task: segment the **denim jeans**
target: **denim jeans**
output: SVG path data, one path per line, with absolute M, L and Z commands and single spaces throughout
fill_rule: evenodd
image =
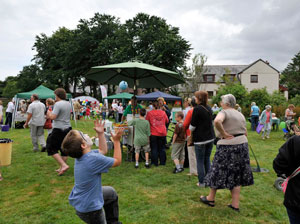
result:
M 251 127 L 252 131 L 255 131 L 258 124 L 259 118 L 259 116 L 257 115 L 252 115 L 251 118 Z
M 160 165 L 164 165 L 166 164 L 166 160 L 165 143 L 165 136 L 157 136 L 151 135 L 150 138 L 151 156 L 151 163 L 155 165 L 156 166 L 158 166 L 158 157 L 160 161 Z
M 210 162 L 210 157 L 212 150 L 213 146 L 213 142 L 209 142 L 211 143 L 204 144 L 198 145 L 200 144 L 195 144 L 195 149 L 197 164 L 198 180 L 200 184 L 202 184 L 204 183 L 204 179 L 210 168 L 211 163 Z
M 103 193 L 104 205 L 102 209 L 100 210 L 90 212 L 86 213 L 83 213 L 76 211 L 76 213 L 83 221 L 87 223 L 112 224 L 118 224 L 119 222 L 119 214 L 118 197 L 117 193 L 113 187 L 107 186 L 103 186 L 102 189 Z
M 287 208 L 287 212 L 289 217 L 290 224 L 300 224 L 300 215 L 294 212 Z

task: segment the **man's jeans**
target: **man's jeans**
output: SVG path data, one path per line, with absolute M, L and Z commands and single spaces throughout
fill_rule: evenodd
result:
M 84 222 L 94 224 L 94 223 L 105 224 L 118 224 L 119 222 L 119 211 L 118 200 L 118 196 L 114 188 L 109 186 L 103 186 L 102 189 L 103 193 L 104 205 L 102 209 L 86 213 L 83 213 L 76 211 L 76 213 Z
M 165 136 L 155 136 L 151 135 L 150 138 L 151 156 L 151 163 L 155 165 L 156 166 L 158 166 L 158 157 L 160 161 L 160 165 L 164 165 L 166 164 L 166 160 L 165 143 Z
M 202 184 L 204 183 L 204 179 L 210 168 L 210 157 L 212 150 L 213 146 L 213 142 L 209 142 L 211 143 L 204 144 L 198 145 L 200 144 L 195 144 L 195 149 L 197 164 L 198 180 L 200 184 Z

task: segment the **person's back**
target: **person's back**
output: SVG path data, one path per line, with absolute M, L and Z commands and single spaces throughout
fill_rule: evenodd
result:
M 136 146 L 144 146 L 148 144 L 149 144 L 150 129 L 150 125 L 148 120 L 137 118 L 138 119 L 133 119 L 133 120 L 128 122 L 129 125 L 133 125 L 135 129 L 134 144 Z
M 44 104 L 37 100 L 35 100 L 29 105 L 28 110 L 27 112 L 32 114 L 32 115 L 31 119 L 29 123 L 36 126 L 44 126 L 45 120 L 45 111 L 46 109 Z
M 167 132 L 166 127 L 166 123 L 168 123 L 168 119 L 166 114 L 164 111 L 154 109 L 156 110 L 149 111 L 147 114 L 146 119 L 149 121 L 151 130 L 151 134 L 157 136 L 166 136 Z
M 254 105 L 251 107 L 252 113 L 251 115 L 255 116 L 259 116 L 259 109 L 257 105 Z
M 55 120 L 53 120 L 53 128 L 64 129 L 66 129 L 70 127 L 70 115 L 71 107 L 70 103 L 64 100 L 60 100 L 54 104 L 53 113 L 54 114 L 58 115 L 57 116 Z

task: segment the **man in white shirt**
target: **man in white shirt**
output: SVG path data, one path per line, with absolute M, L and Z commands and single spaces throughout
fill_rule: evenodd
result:
M 13 100 L 9 102 L 7 106 L 6 113 L 6 118 L 5 125 L 9 125 L 10 129 L 11 128 L 12 118 L 13 113 L 15 105 L 14 107 L 14 100 L 12 99 Z
M 30 130 L 34 153 L 39 151 L 39 147 L 38 142 L 41 146 L 43 151 L 45 151 L 46 144 L 44 136 L 44 128 L 43 128 L 45 121 L 45 111 L 46 109 L 44 104 L 40 102 L 37 94 L 33 94 L 31 97 L 31 102 L 32 102 L 29 106 L 27 112 L 27 119 L 24 125 L 25 129 L 26 128 L 30 125 Z

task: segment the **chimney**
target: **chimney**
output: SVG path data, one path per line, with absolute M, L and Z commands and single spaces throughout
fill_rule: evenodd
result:
M 269 65 L 270 64 L 268 60 L 266 60 L 265 63 Z

